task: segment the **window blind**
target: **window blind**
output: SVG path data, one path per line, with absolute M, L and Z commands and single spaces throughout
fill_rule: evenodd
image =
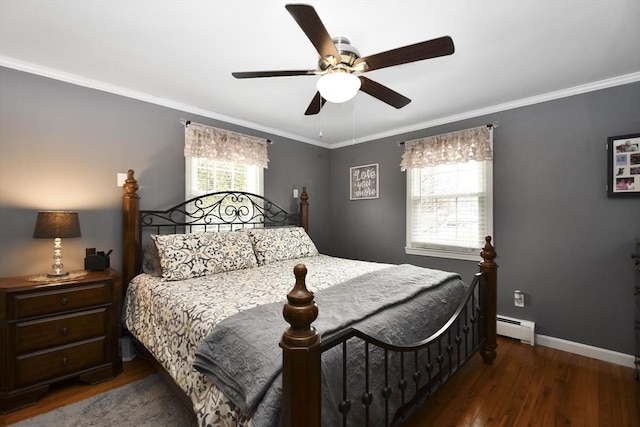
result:
M 463 131 L 420 140 L 414 144 L 409 144 L 409 152 L 402 159 L 408 170 L 407 179 L 407 253 L 458 258 L 470 255 L 477 257 L 477 251 L 484 245 L 484 236 L 492 234 L 492 133 L 483 126 L 484 130 L 477 128 L 478 132 Z M 482 153 L 481 157 L 476 154 L 470 157 L 456 159 L 456 155 L 461 149 L 466 152 Z M 441 152 L 447 147 L 457 147 L 447 155 Z M 448 161 L 436 162 L 432 160 L 438 156 Z M 427 154 L 419 152 L 419 148 L 426 150 Z M 481 139 L 486 130 L 486 141 Z

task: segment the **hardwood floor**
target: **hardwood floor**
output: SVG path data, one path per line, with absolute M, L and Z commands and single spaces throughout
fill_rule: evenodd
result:
M 499 337 L 498 356 L 492 365 L 484 365 L 478 356 L 459 371 L 432 396 L 431 400 L 423 405 L 402 427 L 447 426 L 567 426 L 589 426 L 640 427 L 640 382 L 635 380 L 635 373 L 633 369 L 541 346 L 532 347 L 514 340 Z
M 405 423 L 402 427 L 451 426 L 461 427 L 482 426 L 554 426 L 558 425 L 632 427 L 640 426 L 640 382 L 636 381 L 633 369 L 620 366 L 540 346 L 532 347 L 509 339 L 499 338 L 498 356 L 492 365 L 484 365 L 478 356 L 455 374 L 438 392 Z M 125 364 L 124 372 L 115 379 L 93 386 L 70 382 L 54 387 L 51 392 L 31 407 L 0 416 L 0 426 L 5 426 L 92 396 L 137 380 L 155 372 L 153 364 L 148 360 L 139 357 Z
M 5 414 L 0 416 L 0 427 L 4 427 L 58 408 L 86 399 L 103 392 L 120 387 L 143 378 L 156 372 L 152 362 L 137 356 L 133 361 L 123 363 L 123 372 L 115 378 L 95 385 L 90 385 L 82 383 L 74 379 L 52 385 L 50 392 L 33 405 L 23 409 Z

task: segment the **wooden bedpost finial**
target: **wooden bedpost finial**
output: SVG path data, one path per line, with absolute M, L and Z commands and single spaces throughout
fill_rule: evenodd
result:
M 282 344 L 293 347 L 307 347 L 317 342 L 319 338 L 317 331 L 310 324 L 317 319 L 318 313 L 318 308 L 313 299 L 314 294 L 307 289 L 305 281 L 307 270 L 305 264 L 299 264 L 294 267 L 294 273 L 296 280 L 294 287 L 287 296 L 288 302 L 284 305 L 283 312 L 283 316 L 290 326 L 284 333 L 282 337 Z
M 492 237 L 487 235 L 485 238 L 485 245 L 481 252 L 481 257 L 483 258 L 482 265 L 489 266 L 495 266 L 496 264 L 494 261 L 497 255 L 494 248 L 491 243 Z
M 492 237 L 487 235 L 485 245 L 481 252 L 481 256 L 483 260 L 479 265 L 481 272 L 485 274 L 485 279 L 481 281 L 479 293 L 479 303 L 482 308 L 481 323 L 481 333 L 484 338 L 484 342 L 481 346 L 480 351 L 483 361 L 487 364 L 491 364 L 496 357 L 497 339 L 496 321 L 497 317 L 497 272 L 498 266 L 494 261 L 497 255 L 495 249 L 491 243 Z
M 318 317 L 318 308 L 314 300 L 314 294 L 307 289 L 305 282 L 307 270 L 304 264 L 299 264 L 294 267 L 294 273 L 296 280 L 295 286 L 287 296 L 288 302 L 284 305 L 283 312 L 284 317 L 290 326 L 283 334 L 279 344 L 283 351 L 282 378 L 282 427 L 320 427 L 321 390 L 320 335 L 311 324 Z
M 134 177 L 134 170 L 129 169 L 127 174 L 127 178 L 123 186 L 124 193 L 123 198 L 139 198 L 137 191 L 139 188 L 137 181 Z
M 122 247 L 122 281 L 126 288 L 135 275 L 139 273 L 141 268 L 141 254 L 139 250 L 140 244 L 139 202 L 140 198 L 137 193 L 139 187 L 134 175 L 134 170 L 128 169 L 127 178 L 123 184 L 122 207 L 123 228 Z
M 300 226 L 304 228 L 304 230 L 308 233 L 309 229 L 308 222 L 309 212 L 308 214 L 309 205 L 308 201 L 309 197 L 306 186 L 303 186 L 302 192 L 300 195 L 300 203 L 299 201 L 300 209 Z

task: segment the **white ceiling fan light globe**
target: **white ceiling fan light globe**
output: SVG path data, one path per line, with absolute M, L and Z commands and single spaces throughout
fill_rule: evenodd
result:
M 356 75 L 345 72 L 334 72 L 323 75 L 318 81 L 316 86 L 322 97 L 328 101 L 334 103 L 343 103 L 350 100 L 355 97 L 361 86 L 361 81 Z

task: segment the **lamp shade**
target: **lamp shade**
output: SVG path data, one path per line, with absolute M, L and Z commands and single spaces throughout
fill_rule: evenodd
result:
M 345 72 L 333 72 L 322 76 L 318 81 L 316 86 L 322 97 L 328 101 L 334 103 L 342 103 L 354 98 L 361 86 L 361 81 L 356 75 Z
M 35 238 L 66 238 L 81 237 L 78 213 L 70 211 L 39 211 L 38 213 L 33 236 Z

